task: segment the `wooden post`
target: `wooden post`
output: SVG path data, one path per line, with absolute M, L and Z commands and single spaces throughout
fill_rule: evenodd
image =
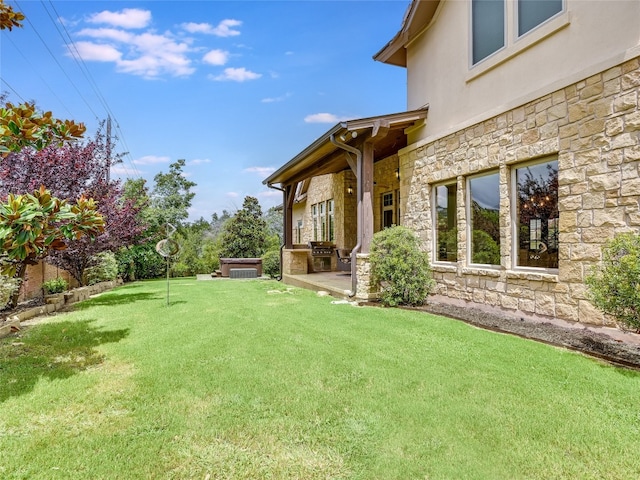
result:
M 374 190 L 374 150 L 372 142 L 366 141 L 363 146 L 362 155 L 362 178 L 359 183 L 362 187 L 362 194 L 361 198 L 362 204 L 360 210 L 362 216 L 361 225 L 362 229 L 361 236 L 361 247 L 360 251 L 363 253 L 369 253 L 371 243 L 374 232 L 373 200 Z

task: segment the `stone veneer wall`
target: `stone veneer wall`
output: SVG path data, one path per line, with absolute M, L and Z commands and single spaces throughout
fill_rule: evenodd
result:
M 305 244 L 313 239 L 313 220 L 310 206 L 323 201 L 334 199 L 335 243 L 339 248 L 352 248 L 356 244 L 357 229 L 355 184 L 355 177 L 349 170 L 336 174 L 329 174 L 311 178 L 305 203 L 294 205 L 293 212 L 293 237 L 295 241 L 297 224 L 299 219 L 303 220 L 302 238 L 301 243 Z M 354 193 L 349 195 L 347 190 L 350 185 L 354 189 Z
M 400 183 L 396 175 L 396 171 L 399 167 L 399 160 L 397 155 L 393 155 L 375 163 L 374 168 L 374 204 L 373 208 L 374 220 L 374 233 L 382 229 L 382 198 L 383 194 L 391 192 L 394 194 L 394 203 L 399 201 L 396 195 L 400 188 Z M 400 225 L 400 219 L 395 216 L 395 223 Z M 397 213 L 398 209 L 397 203 L 394 208 Z
M 434 185 L 451 180 L 458 181 L 458 262 L 454 264 L 436 263 L 433 267 L 438 293 L 453 299 L 479 303 L 527 314 L 548 316 L 594 324 L 611 324 L 587 299 L 584 280 L 591 266 L 600 262 L 602 243 L 622 231 L 640 231 L 640 110 L 638 100 L 640 85 L 640 59 L 636 58 L 521 106 L 437 140 L 404 149 L 400 155 L 402 191 L 408 193 L 403 223 L 417 231 L 429 251 L 432 244 L 431 192 Z M 525 161 L 557 155 L 559 171 L 559 268 L 557 272 L 516 270 L 512 262 L 511 169 Z M 467 268 L 466 197 L 466 176 L 494 169 L 500 170 L 501 269 Z

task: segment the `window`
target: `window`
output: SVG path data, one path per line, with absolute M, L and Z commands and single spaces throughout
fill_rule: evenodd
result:
M 394 216 L 394 197 L 393 192 L 387 192 L 382 195 L 382 229 L 391 227 L 395 225 Z
M 518 0 L 518 36 L 521 36 L 543 23 L 563 10 L 563 0 Z
M 565 9 L 564 0 L 471 0 L 471 64 L 475 65 L 506 47 L 512 55 L 516 49 L 515 40 L 557 16 Z
M 499 50 L 505 46 L 505 0 L 472 0 L 472 26 L 472 62 L 474 65 Z
M 302 219 L 298 219 L 297 221 L 296 232 L 296 243 L 301 243 L 302 239 L 302 235 L 303 223 Z
M 548 161 L 529 164 L 514 169 L 516 198 L 515 204 L 516 214 L 515 226 L 516 230 L 517 266 L 553 269 L 558 268 L 558 163 L 556 158 Z
M 327 231 L 327 226 L 326 207 L 326 203 L 322 201 L 319 205 L 319 212 L 320 228 L 321 236 L 320 240 L 328 240 Z
M 335 241 L 335 227 L 334 204 L 334 200 L 330 200 L 326 203 L 328 203 L 328 225 L 329 229 L 328 234 L 328 241 Z
M 490 174 L 469 178 L 469 190 L 468 215 L 470 228 L 471 248 L 470 254 L 471 263 L 478 264 L 500 265 L 500 235 L 499 212 L 500 199 L 499 192 L 499 173 L 495 172 Z
M 457 261 L 457 185 L 454 183 L 445 185 L 437 186 L 434 189 L 435 202 L 434 200 L 435 211 L 434 218 L 436 219 L 435 226 L 435 260 L 440 261 L 454 262 Z
M 335 241 L 335 233 L 334 200 L 327 200 L 329 201 L 320 202 L 311 206 L 312 219 L 313 223 L 313 241 Z
M 316 241 L 320 240 L 319 235 L 319 227 L 318 208 L 318 204 L 314 204 L 311 208 L 312 212 L 313 232 L 313 240 Z

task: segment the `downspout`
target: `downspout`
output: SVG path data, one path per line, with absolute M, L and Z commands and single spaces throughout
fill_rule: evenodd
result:
M 354 147 L 340 142 L 336 140 L 334 134 L 330 134 L 330 140 L 332 144 L 356 156 L 356 185 L 357 207 L 357 245 L 352 249 L 351 256 L 351 270 L 352 288 L 348 295 L 350 298 L 356 296 L 357 286 L 357 259 L 356 261 L 357 255 L 361 247 L 362 227 L 362 211 L 361 213 L 363 192 L 362 183 L 362 153 Z
M 283 263 L 283 251 L 285 247 L 285 232 L 283 231 L 283 242 L 279 250 L 279 274 L 276 280 L 281 282 L 283 275 L 282 271 Z M 277 190 L 281 191 L 283 194 L 283 230 L 286 225 L 286 218 L 284 218 L 286 214 L 286 194 L 284 188 L 277 187 L 271 184 L 267 184 L 268 187 Z

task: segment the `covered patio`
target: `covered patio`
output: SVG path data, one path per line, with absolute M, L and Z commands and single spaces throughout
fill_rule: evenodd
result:
M 351 276 L 342 276 L 350 283 L 345 290 L 347 296 L 365 300 L 376 294 L 370 288 L 368 255 L 373 234 L 382 227 L 374 225 L 375 193 L 375 164 L 394 155 L 407 145 L 408 134 L 422 126 L 427 116 L 428 107 L 416 110 L 342 122 L 338 123 L 305 149 L 262 182 L 270 187 L 283 192 L 284 240 L 281 262 L 283 282 L 292 284 L 320 274 L 310 272 L 306 254 L 298 245 L 294 245 L 294 225 L 292 212 L 295 200 L 300 191 L 299 185 L 314 177 L 347 172 L 355 178 L 355 187 L 348 186 L 349 195 L 355 192 L 355 214 L 350 217 L 356 219 L 355 240 L 353 245 L 336 244 L 336 248 L 347 248 L 351 250 Z M 395 163 L 395 177 L 399 183 L 399 196 L 406 199 L 406 194 L 401 191 L 409 186 L 411 167 Z M 348 207 L 344 197 L 336 199 L 335 210 L 343 213 Z M 309 242 L 317 238 L 296 239 L 299 244 Z M 399 214 L 395 224 L 400 223 Z M 334 281 L 338 278 L 334 270 Z

